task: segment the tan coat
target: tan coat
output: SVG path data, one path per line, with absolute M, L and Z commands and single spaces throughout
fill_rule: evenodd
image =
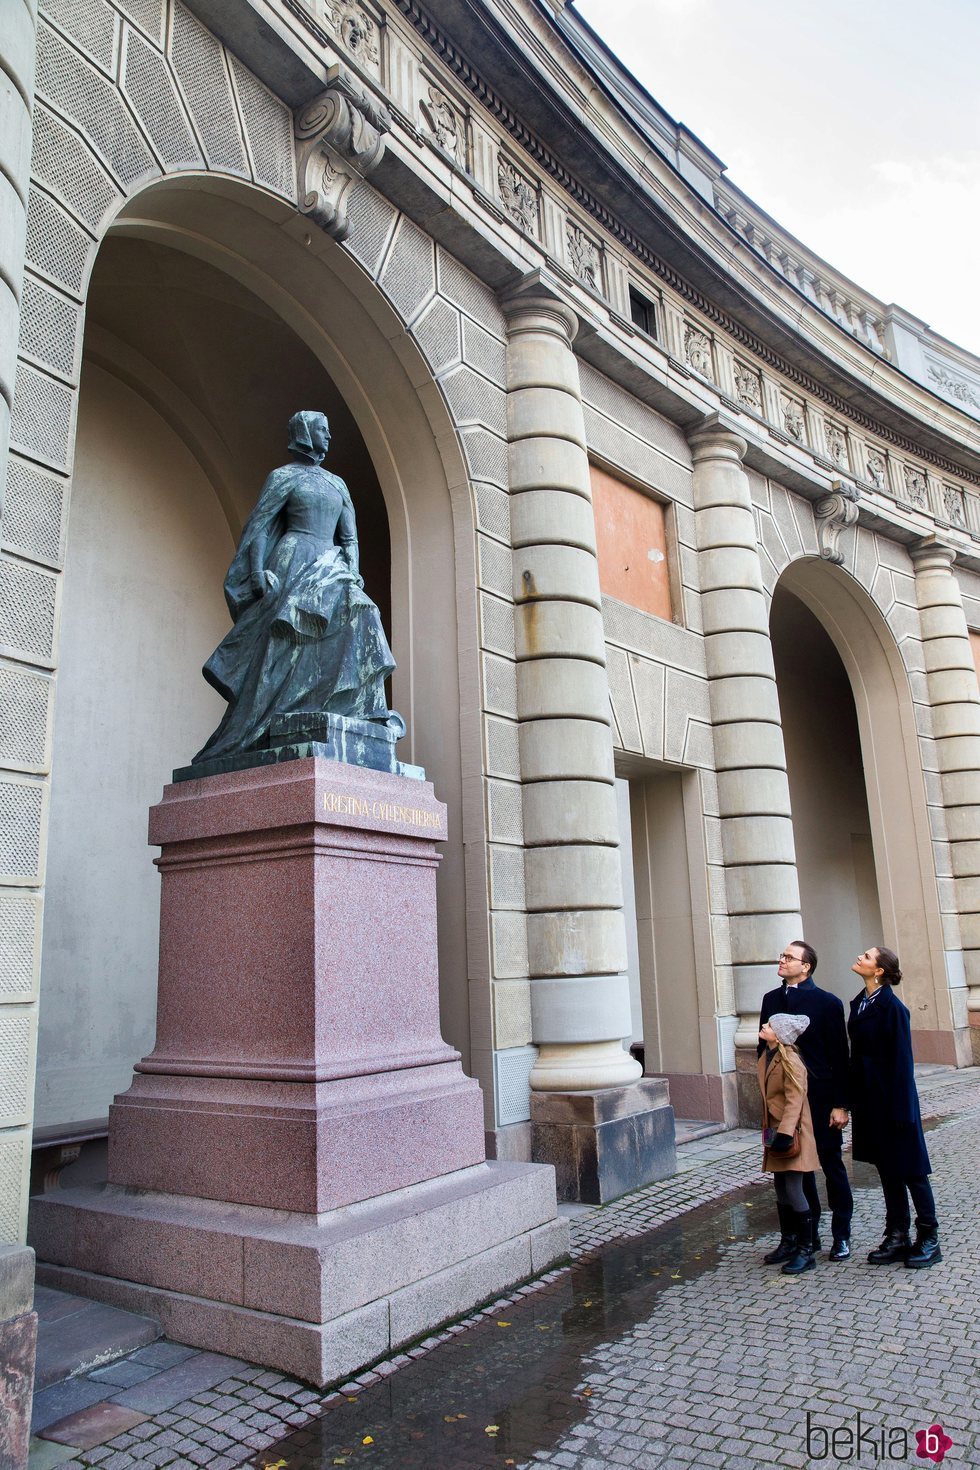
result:
M 780 1045 L 770 1060 L 763 1054 L 758 1063 L 759 1079 L 763 1102 L 763 1126 L 773 1126 L 779 1132 L 794 1133 L 799 1123 L 801 1130 L 801 1151 L 795 1157 L 787 1159 L 783 1154 L 764 1147 L 763 1170 L 770 1172 L 798 1171 L 811 1172 L 819 1167 L 807 1094 L 807 1075 L 805 1066 L 795 1046 L 787 1047 Z

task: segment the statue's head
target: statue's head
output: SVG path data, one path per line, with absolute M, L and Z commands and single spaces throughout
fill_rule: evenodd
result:
M 289 451 L 308 460 L 315 464 L 320 464 L 326 454 L 331 438 L 327 416 L 323 413 L 318 411 L 300 411 L 293 415 L 289 421 Z

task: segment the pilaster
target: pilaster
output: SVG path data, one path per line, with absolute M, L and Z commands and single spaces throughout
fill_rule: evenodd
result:
M 722 848 L 727 896 L 731 957 L 738 1023 L 735 1046 L 755 1050 L 760 999 L 773 982 L 777 953 L 802 930 L 788 781 L 764 590 L 749 483 L 741 462 L 747 445 L 722 416 L 715 414 L 689 435 L 693 458 L 693 487 L 706 664 L 714 738 Z
M 953 570 L 956 550 L 931 534 L 911 548 L 927 684 L 952 863 L 953 893 L 957 909 L 967 990 L 967 1010 L 975 1039 L 974 1050 L 980 1057 L 980 694 L 960 588 Z M 958 1018 L 953 1005 L 954 1025 Z
M 573 341 L 577 317 L 538 272 L 502 301 L 508 321 L 508 442 L 517 634 L 518 713 L 524 812 L 528 945 L 533 1039 L 540 1051 L 530 1081 L 536 1091 L 580 1091 L 621 1085 L 638 1079 L 641 1069 L 622 1047 L 631 1030 L 607 677 L 584 420 Z

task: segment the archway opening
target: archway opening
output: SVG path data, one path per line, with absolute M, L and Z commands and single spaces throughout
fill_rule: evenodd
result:
M 773 597 L 770 624 L 793 818 L 804 932 L 819 954 L 819 984 L 847 1001 L 859 986 L 849 969 L 855 957 L 883 935 L 873 837 L 856 707 L 848 674 L 833 641 L 807 604 L 784 586 L 778 586 Z
M 217 724 L 225 705 L 201 678 L 200 667 L 229 626 L 221 585 L 240 531 L 268 471 L 286 460 L 286 420 L 300 407 L 326 410 L 334 434 L 328 466 L 348 482 L 356 508 L 364 579 L 391 636 L 391 557 L 388 519 L 377 473 L 350 409 L 320 360 L 281 317 L 243 284 L 202 259 L 152 240 L 110 235 L 99 252 L 90 285 L 62 615 L 43 948 L 36 1121 L 40 1128 L 105 1117 L 113 1094 L 128 1086 L 134 1061 L 153 1047 L 160 889 L 146 842 L 146 815 L 175 766 L 186 764 Z

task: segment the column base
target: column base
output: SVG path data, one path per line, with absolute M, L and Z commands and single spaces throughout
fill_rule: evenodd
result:
M 158 1318 L 168 1338 L 264 1364 L 323 1387 L 341 1380 L 555 1264 L 568 1254 L 568 1224 L 556 1218 L 552 1170 L 533 1165 L 490 1162 L 352 1206 L 314 1216 L 111 1186 L 78 1187 L 35 1199 L 31 1205 L 31 1237 L 43 1262 L 37 1269 L 39 1282 Z
M 533 1091 L 550 1092 L 591 1091 L 604 1088 L 623 1087 L 638 1081 L 642 1075 L 642 1066 L 624 1048 L 620 1039 L 602 1042 L 586 1043 L 540 1044 L 538 1057 L 530 1073 L 530 1084 Z
M 664 1080 L 646 1079 L 632 1085 L 593 1091 L 543 1092 L 531 1093 L 532 1149 L 534 1160 L 555 1166 L 559 1201 L 604 1204 L 651 1183 L 676 1174 L 674 1114 Z

